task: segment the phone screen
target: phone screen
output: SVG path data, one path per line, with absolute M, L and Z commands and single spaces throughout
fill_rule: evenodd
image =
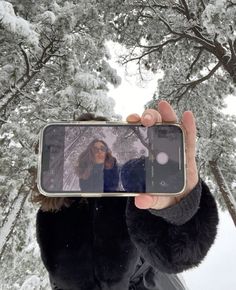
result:
M 80 124 L 57 124 L 49 124 L 43 131 L 41 143 L 40 181 L 40 186 L 43 191 L 51 195 L 61 194 L 65 193 L 71 196 L 75 193 L 118 193 L 126 192 L 133 193 L 151 193 L 155 194 L 162 193 L 179 193 L 183 189 L 185 182 L 184 159 L 184 143 L 182 130 L 179 126 L 172 124 L 163 124 L 150 127 L 145 127 L 141 125 L 131 125 L 97 124 L 86 125 Z

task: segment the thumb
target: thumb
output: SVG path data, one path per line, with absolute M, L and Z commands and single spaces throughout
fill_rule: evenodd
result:
M 154 207 L 154 206 L 157 202 L 158 201 L 158 197 L 156 196 L 152 196 L 144 194 L 142 194 L 140 195 L 135 197 L 135 206 L 140 209 L 148 209 Z

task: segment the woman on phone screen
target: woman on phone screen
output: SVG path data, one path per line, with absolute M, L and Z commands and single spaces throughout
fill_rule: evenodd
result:
M 119 177 L 117 163 L 116 158 L 112 156 L 111 152 L 107 144 L 103 141 L 98 139 L 94 139 L 83 152 L 79 155 L 78 164 L 76 171 L 79 177 L 81 190 L 83 192 L 109 192 L 116 191 L 118 185 Z

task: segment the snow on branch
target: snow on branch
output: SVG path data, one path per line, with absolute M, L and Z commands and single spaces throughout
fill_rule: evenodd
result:
M 27 194 L 23 193 L 23 185 L 22 185 L 19 191 L 19 192 L 14 200 L 10 209 L 9 213 L 3 223 L 3 225 L 0 229 L 0 256 L 1 256 L 3 252 L 10 235 L 13 229 L 17 219 L 24 204 L 27 196 Z
M 172 38 L 171 38 L 167 40 L 162 43 L 148 46 L 143 45 L 139 44 L 137 45 L 142 48 L 147 48 L 148 50 L 144 53 L 141 55 L 137 57 L 134 57 L 124 61 L 122 64 L 125 64 L 134 60 L 139 60 L 139 63 L 144 56 L 145 58 L 145 56 L 162 49 L 164 47 L 170 43 L 175 43 L 179 41 L 183 38 L 181 35 L 180 37 Z
M 1 24 L 5 29 L 11 33 L 17 34 L 17 35 L 21 36 L 27 40 L 28 42 L 37 47 L 38 45 L 39 40 L 39 36 L 32 27 L 34 26 L 24 19 L 20 17 L 15 15 L 14 9 L 11 3 L 4 1 L 0 1 L 0 14 Z
M 176 86 L 178 86 L 178 88 L 173 90 L 168 96 L 175 94 L 177 99 L 178 99 L 178 103 L 189 90 L 193 90 L 196 86 L 205 81 L 211 78 L 216 71 L 222 66 L 222 62 L 218 62 L 214 67 L 208 74 L 203 77 L 196 80 L 185 83 L 177 84 L 176 82 Z
M 27 53 L 26 52 L 23 48 L 22 46 L 22 42 L 18 44 L 20 45 L 19 46 L 22 53 L 23 54 L 26 65 L 26 75 L 29 76 L 30 70 L 30 65 Z

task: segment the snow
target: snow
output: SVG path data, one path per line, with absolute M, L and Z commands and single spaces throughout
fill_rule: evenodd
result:
M 0 253 L 1 253 L 5 244 L 7 238 L 11 230 L 11 228 L 21 207 L 22 203 L 23 202 L 25 198 L 24 194 L 20 194 L 15 201 L 8 217 L 4 224 L 0 229 Z
M 236 289 L 235 273 L 236 259 L 236 253 L 235 249 L 236 241 L 236 232 L 234 224 L 228 212 L 224 212 L 219 209 L 219 216 L 220 220 L 216 240 L 203 262 L 197 267 L 191 270 L 185 272 L 181 275 L 185 281 L 189 290 L 221 290 L 223 289 L 232 290 Z M 143 105 L 150 100 L 156 88 L 156 84 L 155 80 L 151 82 L 143 89 L 127 80 L 127 76 L 124 76 L 124 68 L 115 64 L 120 75 L 122 75 L 122 84 L 117 89 L 113 89 L 109 92 L 117 102 L 116 105 L 116 111 L 120 112 L 124 118 L 129 114 L 135 112 L 142 114 L 143 110 Z M 223 110 L 226 113 L 236 114 L 235 106 L 236 98 L 232 94 L 226 101 L 229 106 Z M 209 185 L 213 181 L 205 180 Z M 210 186 L 213 187 L 218 187 L 215 183 Z M 113 62 L 115 56 L 113 54 Z
M 236 289 L 235 272 L 236 250 L 235 252 L 236 238 L 236 234 L 235 227 L 232 220 L 230 216 L 227 212 L 223 212 L 219 209 L 220 224 L 219 222 L 218 232 L 216 240 L 214 244 L 207 255 L 204 261 L 197 268 L 184 272 L 183 276 L 189 289 L 190 290 L 197 290 L 201 289 L 214 290 L 221 290 L 223 289 L 232 290 Z
M 15 33 L 27 39 L 28 42 L 35 46 L 38 46 L 38 35 L 33 29 L 33 25 L 24 19 L 18 16 L 16 16 L 13 7 L 11 3 L 4 1 L 0 1 L 0 15 L 1 23 L 5 29 L 9 31 L 10 32 Z
M 45 20 L 44 21 L 45 23 L 45 21 L 51 24 L 53 24 L 55 22 L 56 18 L 55 14 L 51 11 L 46 11 L 41 15 L 41 19 Z
M 40 278 L 35 275 L 31 275 L 33 276 L 28 277 L 20 288 L 20 290 L 40 290 Z

